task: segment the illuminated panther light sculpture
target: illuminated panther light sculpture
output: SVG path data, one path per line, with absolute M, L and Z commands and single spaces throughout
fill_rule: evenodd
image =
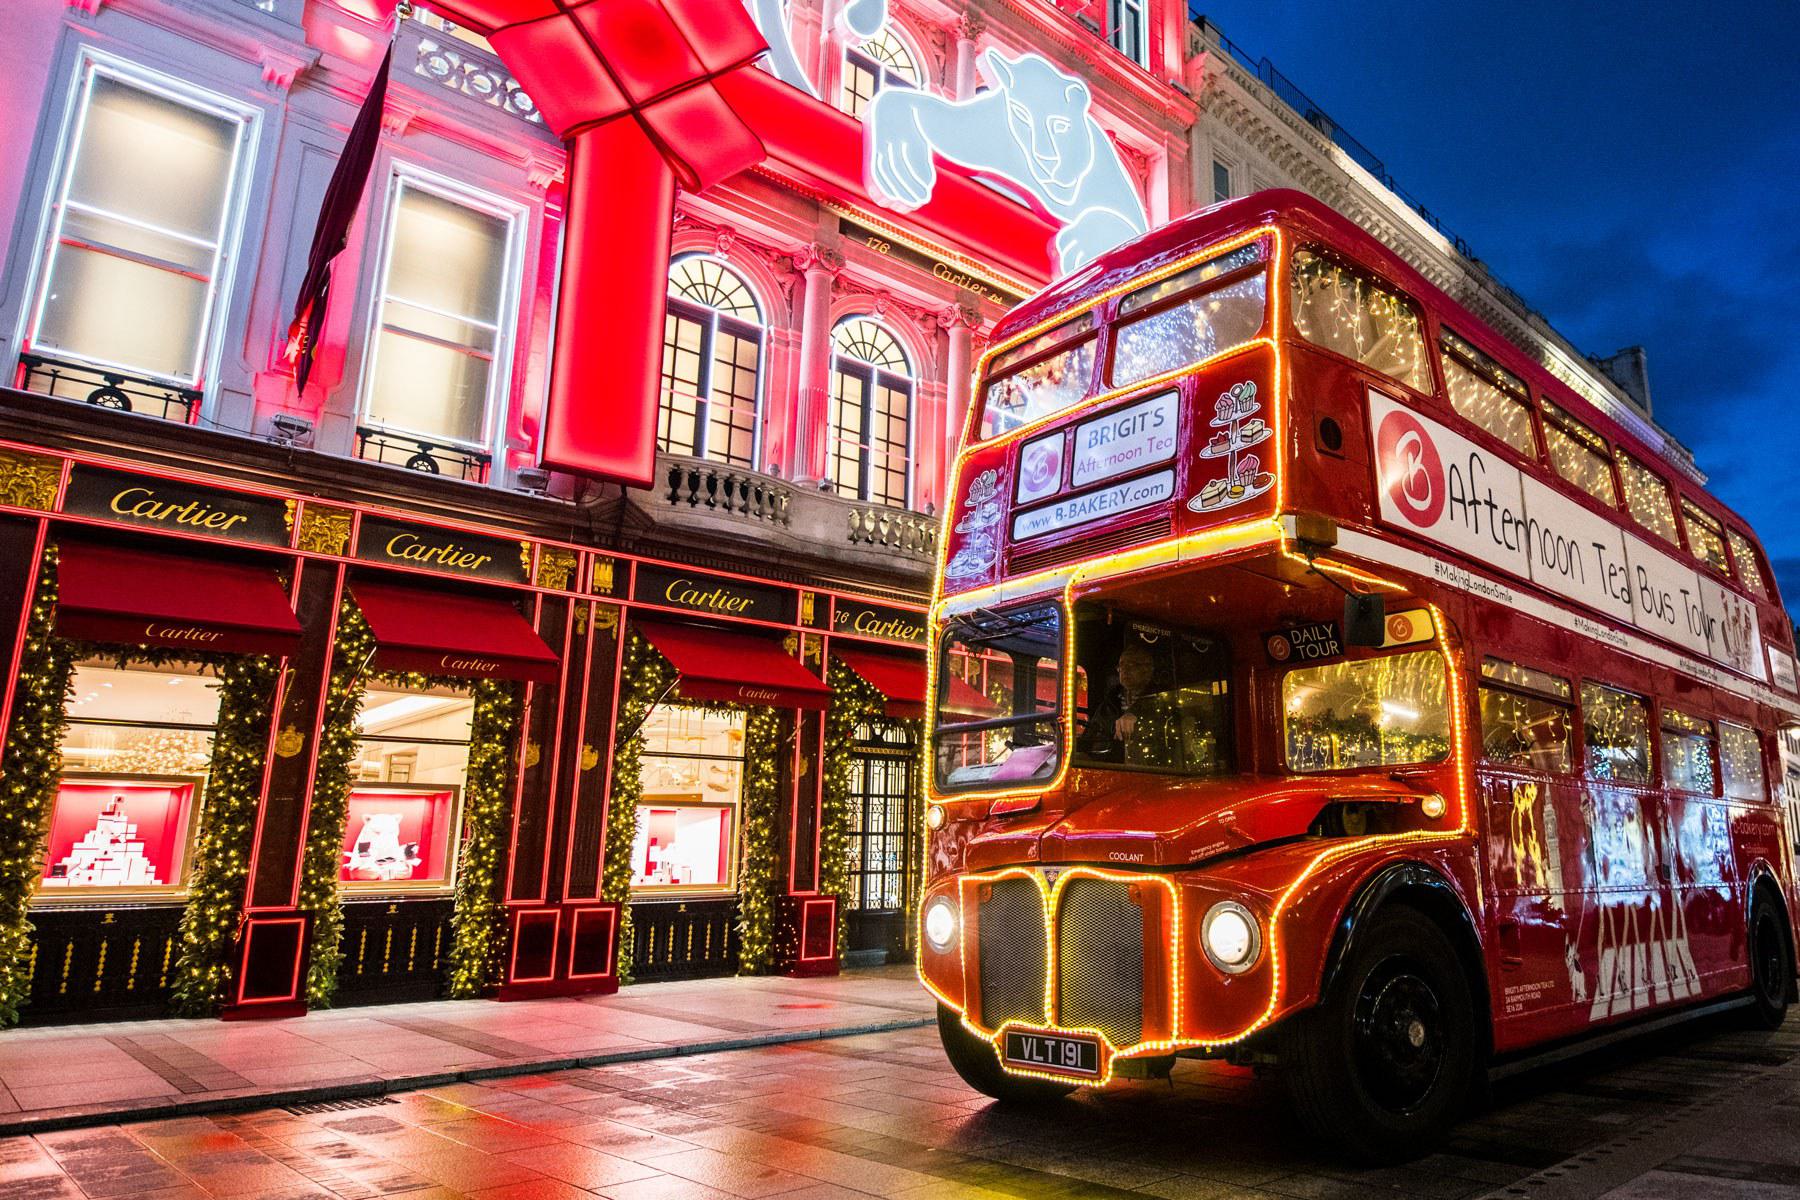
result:
M 1028 54 L 1010 60 L 990 48 L 979 61 L 991 88 L 960 103 L 911 89 L 885 88 L 876 93 L 865 119 L 865 172 L 869 189 L 885 206 L 906 212 L 927 202 L 935 191 L 938 173 L 933 154 L 967 168 L 977 177 L 1060 223 L 1054 243 L 1060 272 L 1068 273 L 1148 228 L 1145 210 L 1108 136 L 1091 115 L 1091 94 L 1084 81 L 1059 71 L 1040 55 Z

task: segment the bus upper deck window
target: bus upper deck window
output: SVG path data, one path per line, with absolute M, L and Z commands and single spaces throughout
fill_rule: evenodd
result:
M 1068 408 L 1091 394 L 1097 341 L 1095 317 L 1091 309 L 997 355 L 988 365 L 979 436 L 982 440 L 997 436 Z
M 1449 754 L 1450 740 L 1444 657 L 1433 651 L 1417 651 L 1294 669 L 1283 678 L 1283 705 L 1287 762 L 1291 770 L 1305 772 L 1440 761 Z
M 1198 363 L 1248 342 L 1262 330 L 1266 305 L 1266 274 L 1260 270 L 1247 276 L 1240 273 L 1264 261 L 1261 243 L 1242 246 L 1130 293 L 1119 304 L 1110 383 L 1119 388 Z
M 1755 595 L 1767 596 L 1766 585 L 1756 552 L 1748 538 L 1734 529 L 1727 528 L 1726 534 L 1739 580 Z
M 1350 358 L 1420 392 L 1430 393 L 1433 388 L 1419 314 L 1409 301 L 1349 267 L 1305 249 L 1296 250 L 1292 262 L 1293 319 L 1300 334 L 1309 341 Z
M 1542 403 L 1547 448 L 1552 466 L 1556 473 L 1580 490 L 1612 508 L 1618 508 L 1618 497 L 1611 466 L 1611 453 L 1604 438 L 1576 420 L 1546 398 Z
M 1673 505 L 1667 483 L 1651 469 L 1625 454 L 1621 454 L 1618 459 L 1628 511 L 1637 523 L 1672 544 L 1678 544 L 1679 539 Z
M 1687 525 L 1689 547 L 1700 560 L 1718 574 L 1729 577 L 1731 570 L 1722 523 L 1685 498 L 1682 503 L 1683 515 Z
M 1492 358 L 1448 329 L 1442 331 L 1441 342 L 1448 394 L 1453 408 L 1463 417 L 1499 439 L 1525 457 L 1535 459 L 1537 455 L 1529 408 L 1529 393 L 1524 383 Z

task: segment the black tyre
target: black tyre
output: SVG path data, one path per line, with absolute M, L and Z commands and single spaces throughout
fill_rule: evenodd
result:
M 1767 887 L 1756 889 L 1751 908 L 1748 938 L 1748 949 L 1751 971 L 1750 993 L 1753 1003 L 1747 1012 L 1748 1023 L 1755 1028 L 1770 1030 L 1778 1028 L 1784 1022 L 1795 972 L 1787 932 L 1787 913 Z
M 938 1026 L 941 1043 L 952 1066 L 963 1080 L 978 1091 L 1003 1103 L 1024 1106 L 1049 1103 L 1065 1096 L 1072 1090 L 1072 1086 L 1010 1075 L 1001 1066 L 994 1046 L 970 1033 L 962 1024 L 959 1015 L 943 1004 L 938 1009 Z
M 1319 1141 L 1358 1162 L 1396 1164 L 1431 1152 L 1463 1109 L 1481 1061 L 1475 1006 L 1460 962 L 1450 939 L 1434 922 L 1410 907 L 1391 906 L 1376 913 L 1358 933 L 1347 959 L 1320 1005 L 1287 1021 L 1277 1042 L 1282 1077 L 1291 1104 L 1305 1129 Z

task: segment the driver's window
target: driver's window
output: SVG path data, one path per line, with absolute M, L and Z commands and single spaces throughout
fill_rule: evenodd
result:
M 1232 769 L 1229 651 L 1218 638 L 1131 619 L 1094 606 L 1083 611 L 1077 633 L 1078 653 L 1076 755 L 1083 761 L 1189 774 L 1218 774 Z

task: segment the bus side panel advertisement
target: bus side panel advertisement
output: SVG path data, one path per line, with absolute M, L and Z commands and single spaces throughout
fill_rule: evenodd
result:
M 1717 580 L 1535 480 L 1502 457 L 1371 388 L 1369 398 L 1379 512 L 1383 521 L 1521 577 L 1621 623 L 1633 625 L 1759 681 L 1768 678 L 1755 605 Z

